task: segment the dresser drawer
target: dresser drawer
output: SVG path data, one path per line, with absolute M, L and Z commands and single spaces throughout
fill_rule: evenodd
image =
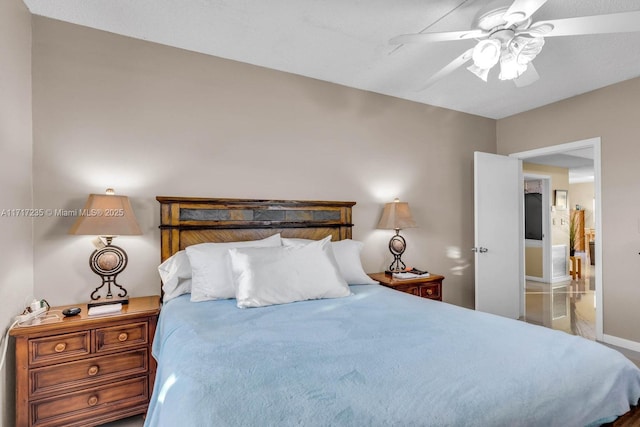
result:
M 50 392 L 71 390 L 73 388 L 85 387 L 94 383 L 121 378 L 125 376 L 146 373 L 148 368 L 147 363 L 148 357 L 146 348 L 113 355 L 109 355 L 34 369 L 30 372 L 30 392 L 32 397 L 36 398 Z
M 140 322 L 118 326 L 96 329 L 96 353 L 120 349 L 132 346 L 145 345 L 148 343 L 148 326 L 147 322 Z
M 433 285 L 424 285 L 420 286 L 420 296 L 426 298 L 435 299 L 439 299 L 441 298 L 440 291 L 441 288 L 439 284 L 435 284 Z
M 103 386 L 68 394 L 60 395 L 54 398 L 36 401 L 30 404 L 30 411 L 31 425 L 45 427 L 66 426 L 79 417 L 89 418 L 98 416 L 116 410 L 121 410 L 138 405 L 145 405 L 148 401 L 148 385 L 147 376 L 108 384 Z
M 403 286 L 398 286 L 397 289 L 398 290 L 402 292 L 411 294 L 413 295 L 420 296 L 420 289 L 418 286 L 412 285 L 405 285 Z
M 63 334 L 47 337 L 29 339 L 29 363 L 32 364 L 59 361 L 68 358 L 75 358 L 79 356 L 90 354 L 90 331 L 83 331 L 75 333 Z

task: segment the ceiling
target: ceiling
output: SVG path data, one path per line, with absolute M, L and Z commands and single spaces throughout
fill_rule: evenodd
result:
M 565 168 L 569 169 L 569 184 L 577 183 L 594 182 L 594 151 L 592 147 L 572 150 L 560 153 L 524 158 L 523 162 Z
M 476 12 L 490 2 L 485 0 L 246 0 L 240 1 L 224 0 L 23 0 L 34 14 L 171 46 L 305 76 L 342 85 L 495 119 L 499 119 L 618 82 L 640 76 L 640 33 L 548 37 L 542 51 L 533 61 L 541 79 L 528 87 L 516 88 L 512 81 L 499 81 L 496 69 L 492 71 L 486 84 L 463 67 L 425 90 L 420 90 L 430 76 L 475 44 L 475 40 L 465 40 L 395 46 L 388 44 L 389 39 L 400 34 L 470 29 Z M 534 15 L 534 21 L 636 10 L 640 10 L 640 0 L 549 0 Z

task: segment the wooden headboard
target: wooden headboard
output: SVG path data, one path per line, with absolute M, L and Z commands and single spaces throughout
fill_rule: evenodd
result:
M 177 252 L 193 244 L 212 242 L 245 241 L 261 239 L 280 232 L 282 237 L 316 239 L 331 235 L 333 241 L 352 238 L 352 207 L 356 202 L 228 199 L 177 197 L 157 196 L 161 209 L 161 262 Z

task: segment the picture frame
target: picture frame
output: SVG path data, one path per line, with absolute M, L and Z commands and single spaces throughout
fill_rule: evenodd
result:
M 557 210 L 566 210 L 567 208 L 568 195 L 568 191 L 566 190 L 555 190 L 554 193 L 554 205 Z

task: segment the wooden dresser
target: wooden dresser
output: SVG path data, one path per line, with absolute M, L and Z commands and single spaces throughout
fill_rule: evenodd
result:
M 151 354 L 151 346 L 160 309 L 159 296 L 130 298 L 120 313 L 97 316 L 87 316 L 87 305 L 74 305 L 82 309 L 81 314 L 54 322 L 28 326 L 18 326 L 11 329 L 10 334 L 16 341 L 16 427 L 43 426 L 88 427 L 146 412 L 155 376 L 156 363 Z M 61 310 L 71 306 L 51 307 L 49 313 L 61 314 Z
M 444 276 L 433 274 L 427 276 L 410 279 L 394 279 L 391 274 L 388 274 L 383 272 L 368 274 L 372 279 L 377 281 L 382 285 L 402 292 L 409 293 L 414 295 L 439 301 L 442 301 L 442 281 L 444 280 Z

